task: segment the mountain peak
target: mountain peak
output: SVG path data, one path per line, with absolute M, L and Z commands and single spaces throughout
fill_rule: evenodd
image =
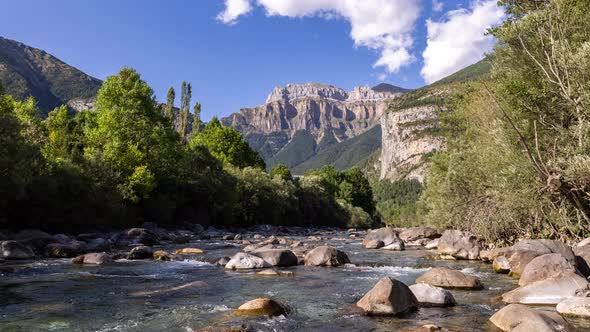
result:
M 330 85 L 318 83 L 305 83 L 301 84 L 287 84 L 285 87 L 281 86 L 275 87 L 265 102 L 268 103 L 279 100 L 291 100 L 304 97 L 314 97 L 331 99 L 343 101 L 347 99 L 348 95 L 346 91 L 344 90 Z

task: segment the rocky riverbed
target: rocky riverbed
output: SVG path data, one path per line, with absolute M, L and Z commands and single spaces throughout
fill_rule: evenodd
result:
M 472 235 L 450 230 L 442 234 L 430 229 L 382 229 L 370 232 L 351 230 L 262 227 L 227 231 L 191 226 L 184 230 L 167 231 L 148 224 L 141 228 L 114 233 L 92 233 L 75 236 L 51 235 L 36 231 L 0 235 L 0 320 L 0 331 L 340 331 L 496 331 L 500 330 L 539 331 L 590 330 L 586 319 L 588 304 L 584 242 L 574 247 L 544 240 L 524 241 L 509 248 L 485 250 Z

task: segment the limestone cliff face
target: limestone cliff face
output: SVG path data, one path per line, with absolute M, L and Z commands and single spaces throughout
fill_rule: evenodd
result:
M 423 105 L 399 109 L 392 109 L 385 113 L 381 119 L 382 133 L 382 147 L 380 161 L 380 178 L 393 180 L 406 179 L 416 179 L 423 183 L 429 165 L 428 158 L 433 152 L 444 148 L 444 140 L 437 133 L 439 129 L 438 113 L 443 110 L 437 105 Z
M 221 120 L 224 125 L 232 126 L 241 132 L 248 138 L 255 137 L 260 140 L 261 135 L 272 140 L 272 151 L 267 151 L 266 157 L 275 154 L 294 137 L 296 132 L 304 130 L 311 134 L 318 144 L 325 138 L 340 142 L 363 133 L 378 123 L 380 118 L 388 106 L 390 101 L 403 94 L 403 90 L 392 86 L 390 91 L 375 91 L 368 87 L 358 87 L 349 93 L 339 88 L 328 85 L 313 83 L 304 84 L 290 84 L 284 87 L 277 87 L 270 93 L 265 104 L 252 108 L 246 108 Z M 280 140 L 274 139 L 280 136 Z

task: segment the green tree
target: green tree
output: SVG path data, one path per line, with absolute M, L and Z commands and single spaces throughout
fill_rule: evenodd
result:
M 350 192 L 345 199 L 354 206 L 360 207 L 372 216 L 375 212 L 375 203 L 373 199 L 373 194 L 371 186 L 367 178 L 358 167 L 353 167 L 344 173 L 344 181 L 341 183 L 349 183 L 350 185 L 348 189 Z
M 201 104 L 197 102 L 196 102 L 193 109 L 193 119 L 192 130 L 195 134 L 199 132 L 200 131 L 201 121 Z
M 246 142 L 238 131 L 230 127 L 223 126 L 215 116 L 198 135 L 192 137 L 189 145 L 193 147 L 198 145 L 206 147 L 210 152 L 214 156 L 225 164 L 230 164 L 240 168 L 244 168 L 249 166 L 264 169 L 265 163 L 257 152 L 251 149 L 247 142 Z
M 169 119 L 171 124 L 174 125 L 175 117 L 174 110 L 175 92 L 173 87 L 170 87 L 167 93 L 167 102 L 165 110 L 165 116 Z
M 270 173 L 269 173 L 271 177 L 275 178 L 277 177 L 285 181 L 293 181 L 293 177 L 289 169 L 286 165 L 282 164 L 277 164 L 271 169 Z

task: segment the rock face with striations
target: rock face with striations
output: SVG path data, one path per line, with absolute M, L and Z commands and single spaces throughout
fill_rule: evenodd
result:
M 406 90 L 389 85 L 380 85 L 374 88 L 366 87 L 358 87 L 349 93 L 342 89 L 328 85 L 316 83 L 304 83 L 276 87 L 269 95 L 264 105 L 251 108 L 246 108 L 221 120 L 224 125 L 231 126 L 240 131 L 245 137 L 253 148 L 259 151 L 265 160 L 269 160 L 296 138 L 296 134 L 305 135 L 307 143 L 305 147 L 310 158 L 321 146 L 337 143 L 359 135 L 378 124 L 381 116 L 388 106 L 390 101 L 402 95 Z M 306 160 L 293 160 L 291 167 Z

